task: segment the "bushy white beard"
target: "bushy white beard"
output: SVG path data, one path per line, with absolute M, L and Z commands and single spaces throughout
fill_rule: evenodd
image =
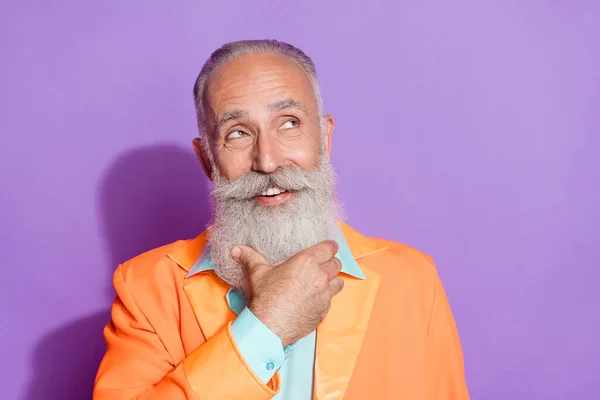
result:
M 335 173 L 327 157 L 322 153 L 317 167 L 309 172 L 294 165 L 280 168 L 271 174 L 267 174 L 251 171 L 234 181 L 226 181 L 219 177 L 215 178 L 212 193 L 215 208 L 213 222 L 208 241 L 212 261 L 219 276 L 233 286 L 239 288 L 243 287 L 245 280 L 243 268 L 230 256 L 231 249 L 237 245 L 245 245 L 254 249 L 270 263 L 276 263 L 284 261 L 301 251 L 325 240 L 332 239 L 334 235 L 336 222 L 341 216 L 341 209 L 335 198 Z M 267 207 L 261 206 L 254 197 L 272 186 L 294 192 L 291 198 L 283 204 Z

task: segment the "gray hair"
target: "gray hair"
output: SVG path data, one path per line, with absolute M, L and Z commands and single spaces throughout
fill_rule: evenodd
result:
M 228 43 L 213 52 L 202 68 L 195 82 L 193 92 L 199 132 L 206 137 L 206 121 L 204 105 L 204 99 L 208 77 L 217 68 L 241 56 L 257 53 L 275 53 L 284 55 L 289 57 L 296 61 L 302 68 L 310 79 L 314 92 L 317 103 L 318 115 L 322 132 L 324 127 L 323 116 L 323 104 L 317 80 L 317 75 L 315 66 L 312 60 L 301 50 L 287 43 L 275 40 L 245 40 Z M 208 140 L 202 140 L 208 151 Z

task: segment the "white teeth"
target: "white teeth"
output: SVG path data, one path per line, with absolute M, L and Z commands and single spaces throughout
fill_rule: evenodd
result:
M 285 192 L 287 191 L 278 187 L 272 187 L 267 190 L 262 192 L 261 195 L 262 196 L 272 196 L 280 194 Z

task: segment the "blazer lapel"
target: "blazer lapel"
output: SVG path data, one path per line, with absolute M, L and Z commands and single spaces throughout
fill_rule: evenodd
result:
M 381 279 L 380 275 L 368 269 L 358 261 L 362 258 L 389 248 L 386 245 L 378 241 L 366 237 L 357 232 L 344 223 L 339 223 L 340 228 L 351 252 L 365 276 L 364 281 L 350 276 L 344 276 L 344 289 L 332 299 L 331 307 L 326 317 L 317 329 L 317 336 L 314 378 L 314 400 L 338 400 L 343 398 L 351 378 L 356 362 L 367 328 Z
M 228 285 L 218 278 L 213 271 L 196 275 L 188 279 L 184 286 L 184 290 L 194 313 L 206 340 L 210 339 L 219 329 L 229 322 L 234 320 L 236 316 L 234 312 L 230 310 L 226 298 L 226 294 L 229 289 Z
M 183 288 L 201 329 L 207 341 L 211 337 L 223 326 L 234 319 L 235 315 L 229 308 L 226 298 L 226 294 L 229 289 L 228 285 L 224 282 L 211 270 L 200 273 L 185 279 Z M 179 246 L 170 253 L 169 257 L 179 264 L 184 270 L 189 271 L 197 260 L 206 244 L 207 232 L 205 231 L 195 239 L 181 242 Z
M 337 400 L 342 399 L 350 380 L 361 346 L 367 327 L 379 285 L 380 279 L 379 275 L 360 266 L 367 279 L 363 280 L 345 276 L 345 285 L 342 291 L 332 299 L 331 307 L 326 317 L 317 330 L 314 388 L 314 400 Z

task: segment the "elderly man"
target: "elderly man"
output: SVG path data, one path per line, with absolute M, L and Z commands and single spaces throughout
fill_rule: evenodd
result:
M 324 114 L 313 62 L 301 50 L 282 42 L 263 40 L 228 43 L 213 53 L 203 67 L 193 89 L 201 136 L 193 141 L 194 150 L 213 185 L 214 219 L 209 229 L 193 240 L 181 241 L 150 251 L 119 266 L 113 278 L 117 296 L 112 309 L 112 320 L 105 330 L 107 350 L 97 375 L 94 396 L 96 400 L 165 399 L 325 400 L 342 399 L 468 399 L 460 343 L 449 304 L 431 258 L 409 247 L 390 241 L 365 237 L 340 221 L 340 209 L 335 196 L 335 176 L 330 162 L 334 117 Z

